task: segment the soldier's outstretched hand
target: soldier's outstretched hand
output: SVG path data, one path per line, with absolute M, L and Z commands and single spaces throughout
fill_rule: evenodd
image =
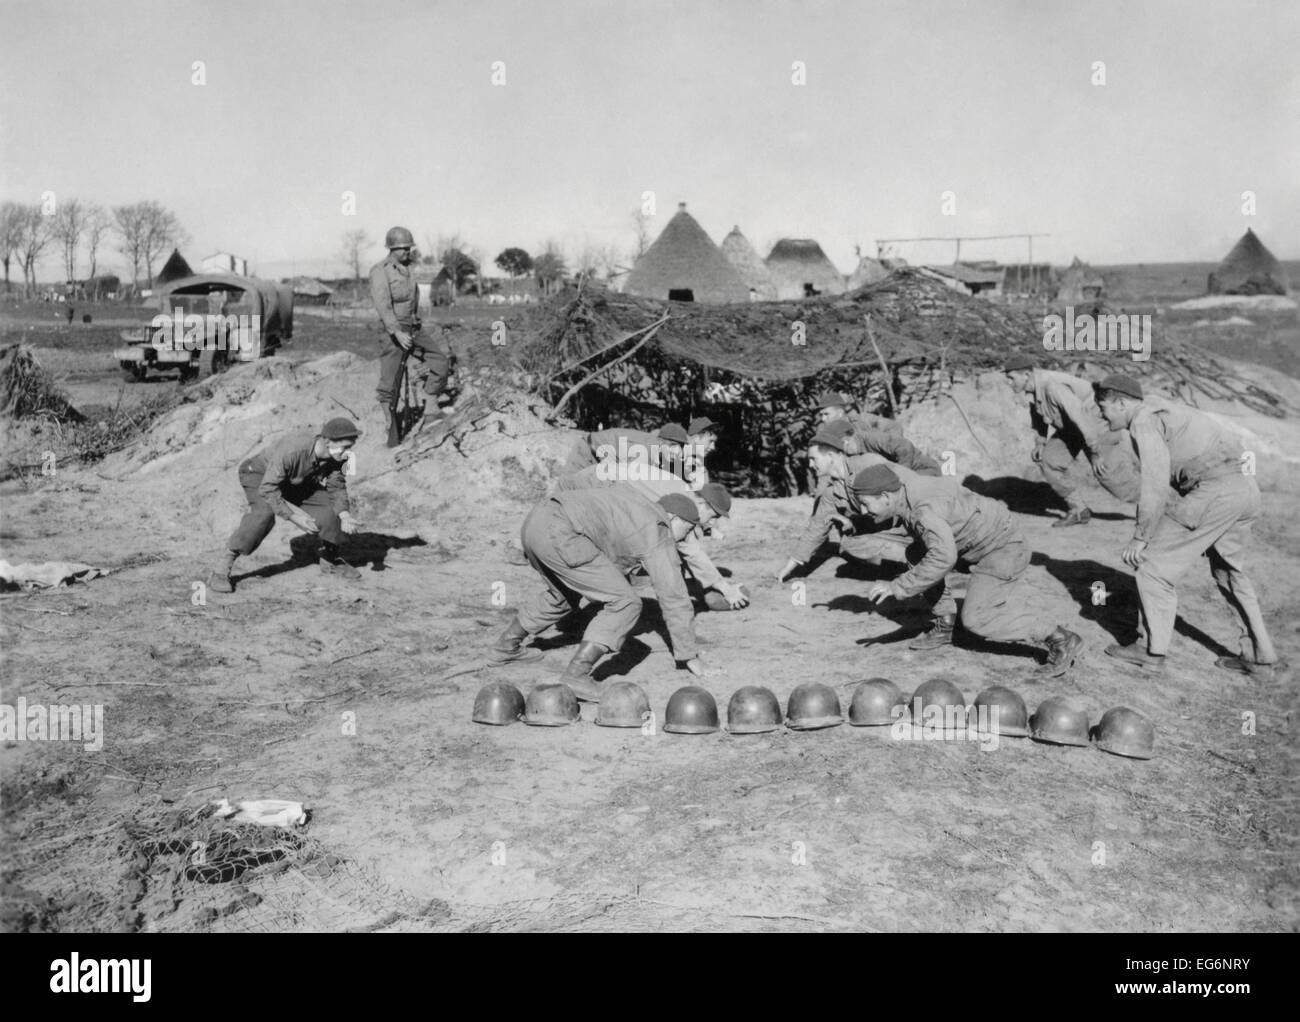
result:
M 891 583 L 884 581 L 878 581 L 872 585 L 867 594 L 867 598 L 874 603 L 879 603 L 886 599 L 893 597 L 894 593 Z
M 1144 551 L 1147 544 L 1145 541 L 1134 539 L 1127 545 L 1122 554 L 1122 558 L 1124 562 L 1134 569 L 1138 568 L 1144 557 Z

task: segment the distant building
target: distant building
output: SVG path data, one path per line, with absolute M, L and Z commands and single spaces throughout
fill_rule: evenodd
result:
M 737 270 L 694 218 L 686 211 L 686 203 L 680 203 L 676 213 L 650 247 L 638 258 L 623 287 L 624 293 L 659 299 L 708 303 L 736 303 L 749 301 L 750 292 Z
M 174 280 L 193 275 L 193 271 L 187 262 L 175 248 L 153 280 L 154 287 L 159 287 Z
M 201 262 L 202 271 L 213 273 L 229 273 L 241 276 L 248 276 L 247 260 L 229 253 L 219 252 L 203 258 Z
M 1215 270 L 1208 276 L 1207 291 L 1211 294 L 1248 295 L 1265 294 L 1285 295 L 1289 288 L 1289 280 L 1281 265 L 1249 227 L 1246 232 Z
M 292 290 L 296 300 L 304 304 L 328 304 L 334 290 L 318 279 L 307 277 L 297 277 L 292 280 Z
M 733 266 L 749 290 L 751 300 L 768 300 L 777 298 L 776 281 L 760 256 L 740 230 L 739 226 L 735 226 L 731 232 L 725 237 L 720 247 L 723 254 Z
M 1104 278 L 1076 256 L 1069 267 L 1062 275 L 1055 299 L 1060 302 L 1080 302 L 1096 300 L 1104 296 L 1105 285 Z
M 962 290 L 969 294 L 1002 295 L 1006 269 L 999 267 L 979 267 L 961 263 L 946 265 L 927 265 L 925 269 L 938 276 L 942 281 L 955 290 Z
M 782 300 L 797 299 L 823 294 L 842 294 L 846 290 L 844 278 L 814 239 L 785 239 L 779 241 L 774 245 L 765 262 L 776 283 L 777 297 Z

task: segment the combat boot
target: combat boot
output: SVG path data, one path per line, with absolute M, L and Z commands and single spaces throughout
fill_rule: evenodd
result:
M 498 665 L 513 663 L 531 662 L 542 659 L 544 655 L 543 651 L 531 646 L 523 645 L 531 635 L 521 624 L 519 618 L 515 616 L 489 652 L 489 662 Z
M 953 614 L 935 615 L 932 620 L 932 624 L 929 630 L 916 637 L 908 644 L 908 648 L 914 650 L 930 650 L 952 645 L 957 616 Z
M 1088 524 L 1091 518 L 1091 513 L 1090 509 L 1085 507 L 1069 510 L 1066 515 L 1054 522 L 1052 526 L 1054 528 L 1067 527 L 1077 525 L 1084 525 Z
M 1116 644 L 1106 647 L 1105 654 L 1147 670 L 1154 671 L 1162 671 L 1165 665 L 1166 657 L 1162 655 L 1151 655 L 1139 640 L 1128 645 L 1123 646 Z
M 583 701 L 599 703 L 601 698 L 600 684 L 591 677 L 591 673 L 596 664 L 610 649 L 598 643 L 584 641 L 580 645 L 561 677 L 560 682 L 569 686 L 579 700 Z
M 1046 662 L 1039 668 L 1038 673 L 1048 677 L 1059 677 L 1072 667 L 1083 645 L 1082 637 L 1058 625 L 1054 632 L 1046 638 L 1047 652 Z
M 239 553 L 235 551 L 228 551 L 223 561 L 210 575 L 208 581 L 208 588 L 216 592 L 229 594 L 234 592 L 234 585 L 231 577 L 234 565 Z

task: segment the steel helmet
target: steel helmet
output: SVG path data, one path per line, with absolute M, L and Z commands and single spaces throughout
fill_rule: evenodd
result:
M 1085 746 L 1089 745 L 1089 726 L 1086 710 L 1076 702 L 1060 697 L 1052 697 L 1042 702 L 1030 719 L 1031 737 L 1038 741 L 1062 745 Z
M 608 685 L 601 695 L 595 719 L 597 725 L 609 727 L 640 727 L 652 714 L 647 695 L 639 685 L 625 680 Z
M 792 692 L 787 702 L 786 724 L 793 730 L 809 730 L 836 726 L 844 722 L 838 697 L 832 688 L 822 683 L 808 682 L 797 686 Z
M 570 724 L 580 718 L 580 711 L 576 696 L 570 687 L 564 684 L 537 684 L 527 696 L 524 720 L 526 724 L 540 726 L 562 726 Z
M 493 682 L 483 687 L 476 696 L 473 709 L 472 720 L 477 723 L 492 725 L 509 725 L 520 719 L 525 711 L 525 702 L 521 691 L 513 684 L 506 682 Z
M 977 694 L 968 719 L 978 730 L 1003 736 L 1024 737 L 1028 735 L 1028 714 L 1026 705 L 1020 695 L 1010 688 L 994 685 Z M 989 708 L 981 718 L 981 709 L 985 707 Z M 996 717 L 992 712 L 995 707 L 997 711 Z
M 953 682 L 945 678 L 939 677 L 925 682 L 916 689 L 910 702 L 913 724 L 922 726 L 926 724 L 924 715 L 927 709 L 932 706 L 937 707 L 942 714 L 943 726 L 945 730 L 964 730 L 967 722 L 966 703 L 962 693 Z
M 773 731 L 780 727 L 783 718 L 779 702 L 774 694 L 768 688 L 756 686 L 746 686 L 737 690 L 729 700 L 727 730 L 734 734 L 749 734 Z
M 719 720 L 715 698 L 706 690 L 698 686 L 684 686 L 676 691 L 670 698 L 665 711 L 664 732 L 690 734 L 703 734 L 715 732 L 719 729 Z
M 896 684 L 886 678 L 872 678 L 859 684 L 854 691 L 849 708 L 849 723 L 854 726 L 875 726 L 892 724 L 896 720 L 895 707 L 901 706 L 906 710 L 906 704 L 903 694 Z
M 1112 708 L 1106 711 L 1092 732 L 1098 748 L 1117 755 L 1140 759 L 1152 759 L 1155 733 L 1152 721 L 1136 710 L 1123 706 Z
M 397 248 L 413 248 L 415 244 L 412 233 L 406 228 L 399 226 L 394 226 L 387 231 L 385 238 L 385 245 L 390 250 Z

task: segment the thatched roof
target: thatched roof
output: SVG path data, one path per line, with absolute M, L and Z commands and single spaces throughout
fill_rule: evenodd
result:
M 1105 279 L 1076 256 L 1061 276 L 1056 296 L 1056 301 L 1079 302 L 1103 297 L 1105 286 Z
M 847 281 L 847 289 L 852 290 L 881 281 L 887 277 L 891 271 L 882 260 L 866 256 L 862 256 L 856 269 Z
M 668 298 L 671 291 L 691 291 L 695 302 L 718 304 L 749 301 L 749 289 L 731 263 L 694 218 L 686 212 L 685 203 L 680 203 L 679 209 L 655 241 L 637 261 L 623 287 L 624 293 L 663 300 Z
M 807 284 L 820 293 L 831 295 L 842 294 L 846 289 L 843 277 L 814 239 L 782 239 L 775 244 L 765 263 L 776 281 L 779 299 L 797 299 L 805 297 Z
M 752 245 L 740 230 L 739 226 L 735 226 L 731 232 L 725 237 L 720 247 L 724 255 L 737 271 L 744 283 L 762 299 L 775 299 L 777 295 L 776 283 L 768 268 Z
M 1209 277 L 1206 288 L 1210 294 L 1287 294 L 1289 283 L 1284 268 L 1249 227 L 1243 236 Z
M 194 275 L 190 266 L 180 254 L 178 249 L 174 249 L 170 256 L 154 279 L 153 283 L 156 288 L 172 281 Z

